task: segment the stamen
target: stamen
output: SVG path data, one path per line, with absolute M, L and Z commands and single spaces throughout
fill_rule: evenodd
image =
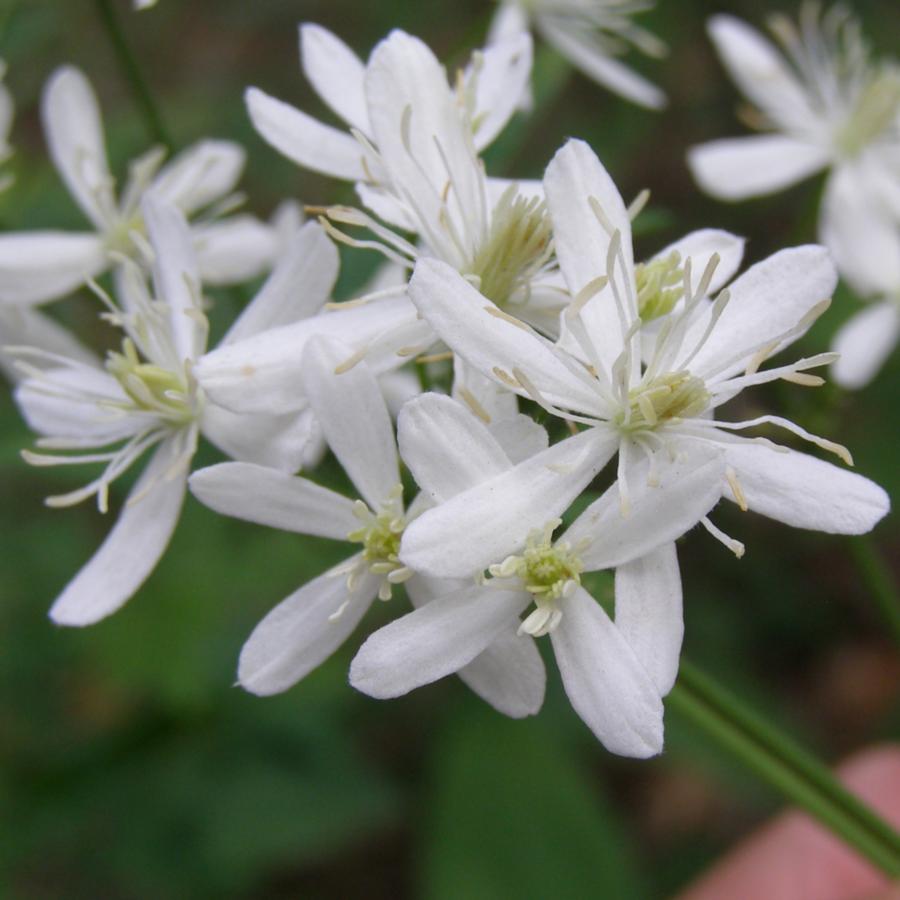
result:
M 742 558 L 745 553 L 745 547 L 743 543 L 731 537 L 714 525 L 708 517 L 704 516 L 700 521 L 709 533 L 734 553 L 738 559 Z

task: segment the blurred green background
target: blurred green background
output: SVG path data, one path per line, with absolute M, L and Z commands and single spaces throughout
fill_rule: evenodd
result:
M 16 898 L 447 898 L 660 898 L 670 896 L 781 803 L 672 713 L 663 757 L 637 763 L 606 754 L 568 706 L 551 663 L 547 703 L 538 718 L 506 721 L 451 678 L 396 701 L 379 703 L 349 689 L 345 673 L 361 635 L 287 695 L 261 701 L 233 687 L 238 649 L 257 620 L 284 595 L 343 555 L 341 547 L 219 519 L 190 498 L 172 546 L 155 574 L 121 613 L 87 631 L 56 629 L 45 616 L 52 599 L 100 541 L 109 523 L 90 506 L 52 512 L 41 500 L 87 478 L 85 471 L 30 470 L 17 455 L 31 440 L 6 391 L 0 399 L 0 634 L 0 895 Z M 900 735 L 900 664 L 850 539 L 798 532 L 727 506 L 716 513 L 716 523 L 748 544 L 741 562 L 700 532 L 682 541 L 688 655 L 831 762 L 862 745 Z M 683 160 L 689 144 L 745 131 L 734 115 L 739 98 L 704 37 L 704 18 L 725 10 L 760 24 L 767 10 L 794 11 L 790 2 L 664 0 L 641 21 L 671 45 L 664 62 L 634 60 L 671 96 L 669 111 L 656 115 L 629 105 L 569 71 L 551 53 L 538 53 L 538 85 L 561 81 L 560 93 L 531 120 L 521 118 L 486 156 L 493 174 L 537 177 L 567 135 L 589 139 L 628 198 L 647 186 L 654 193 L 636 250 L 643 257 L 695 227 L 720 226 L 749 237 L 748 262 L 813 239 L 820 179 L 776 196 L 733 206 L 718 204 L 695 190 Z M 334 30 L 363 56 L 393 26 L 418 34 L 454 66 L 482 39 L 493 5 L 481 0 L 382 1 L 162 0 L 154 11 L 138 14 L 123 0 L 117 10 L 179 147 L 208 135 L 238 139 L 250 152 L 244 185 L 251 210 L 266 216 L 284 196 L 315 204 L 351 199 L 351 190 L 295 168 L 256 137 L 243 110 L 242 89 L 252 83 L 315 114 L 326 114 L 298 71 L 296 24 L 313 20 Z M 83 67 L 101 98 L 114 172 L 146 147 L 146 133 L 90 0 L 1 0 L 0 45 L 18 107 L 13 138 L 17 184 L 0 199 L 0 221 L 5 229 L 83 226 L 47 159 L 37 112 L 41 83 L 63 61 Z M 781 385 L 755 391 L 731 417 L 775 411 L 851 446 L 859 470 L 899 495 L 897 414 L 900 356 L 896 356 L 873 385 L 858 395 Z M 879 51 L 900 49 L 900 21 L 895 0 L 871 1 L 858 9 Z M 856 302 L 842 291 L 832 309 L 804 340 L 802 351 L 820 352 Z M 54 313 L 100 343 L 89 297 L 55 306 Z M 376 261 L 370 254 L 345 252 L 341 297 L 362 283 Z M 893 515 L 879 526 L 871 543 L 884 560 L 896 560 L 900 539 Z M 248 291 L 220 292 L 212 326 L 221 332 Z M 378 606 L 364 623 L 366 633 L 391 612 Z M 217 459 L 207 448 L 197 465 Z

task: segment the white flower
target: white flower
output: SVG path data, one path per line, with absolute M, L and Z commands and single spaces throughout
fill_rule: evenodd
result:
M 107 161 L 101 118 L 96 97 L 84 73 L 72 67 L 61 67 L 50 77 L 43 94 L 42 117 L 51 157 L 76 203 L 94 226 L 95 232 L 34 231 L 0 236 L 0 302 L 38 303 L 64 296 L 125 258 L 139 259 L 146 228 L 141 213 L 141 199 L 149 190 L 173 203 L 187 215 L 205 211 L 193 230 L 199 273 L 205 283 L 216 284 L 249 279 L 272 264 L 276 248 L 271 229 L 249 215 L 240 215 L 213 221 L 235 204 L 233 190 L 244 164 L 244 151 L 232 142 L 207 140 L 194 144 L 163 166 L 164 151 L 158 147 L 131 162 L 127 184 L 118 199 Z
M 836 6 L 820 18 L 817 3 L 803 6 L 799 29 L 783 16 L 772 19 L 772 29 L 784 48 L 784 56 L 757 31 L 731 16 L 715 15 L 709 22 L 709 32 L 729 73 L 756 109 L 752 111 L 753 124 L 772 133 L 720 140 L 692 148 L 687 159 L 701 188 L 722 199 L 735 200 L 775 192 L 825 169 L 830 169 L 821 221 L 821 240 L 833 250 L 836 242 L 852 242 L 859 220 L 858 212 L 900 222 L 900 68 L 894 61 L 872 62 L 856 21 L 844 7 Z
M 498 637 L 515 629 L 519 637 L 550 635 L 568 696 L 577 712 L 611 751 L 642 758 L 662 750 L 662 697 L 674 684 L 682 635 L 681 592 L 674 542 L 718 501 L 724 462 L 709 449 L 686 462 L 679 459 L 663 463 L 658 487 L 650 488 L 645 477 L 636 490 L 634 515 L 622 521 L 615 486 L 594 503 L 555 542 L 550 535 L 558 524 L 556 491 L 564 480 L 561 468 L 569 441 L 557 445 L 516 467 L 486 427 L 447 398 L 427 394 L 408 404 L 399 423 L 403 456 L 421 486 L 438 505 L 409 524 L 400 546 L 400 561 L 426 560 L 421 547 L 434 537 L 432 561 L 441 554 L 440 533 L 431 527 L 438 519 L 476 504 L 479 537 L 490 542 L 490 531 L 504 528 L 510 506 L 523 521 L 544 523 L 512 549 L 512 555 L 495 557 L 487 567 L 492 577 L 458 585 L 368 638 L 351 666 L 351 684 L 378 698 L 395 697 L 464 667 Z M 616 624 L 579 583 L 584 572 L 616 567 Z M 484 556 L 463 560 L 472 573 L 478 572 Z M 469 515 L 458 520 L 458 528 L 470 527 Z M 519 617 L 532 603 L 536 608 L 520 623 Z
M 665 45 L 654 36 L 630 20 L 631 16 L 646 10 L 652 5 L 645 0 L 503 0 L 493 20 L 489 38 L 491 43 L 528 31 L 530 22 L 541 36 L 588 77 L 628 100 L 648 108 L 659 109 L 667 105 L 664 93 L 615 58 L 622 55 L 632 46 L 651 56 L 660 57 L 666 53 Z
M 193 374 L 193 367 L 203 358 L 208 332 L 188 225 L 176 207 L 150 193 L 141 206 L 152 255 L 153 298 L 136 264 L 127 265 L 120 280 L 120 306 L 107 297 L 109 321 L 124 332 L 121 351 L 109 352 L 105 362 L 62 356 L 42 348 L 17 348 L 20 368 L 28 375 L 17 387 L 16 398 L 30 426 L 43 436 L 38 442 L 39 452 L 24 452 L 27 462 L 41 466 L 76 463 L 104 463 L 103 473 L 84 488 L 47 500 L 50 506 L 66 506 L 96 494 L 101 511 L 107 509 L 109 485 L 152 447 L 153 455 L 132 489 L 117 522 L 99 550 L 63 591 L 50 612 L 57 624 L 88 625 L 115 611 L 137 590 L 155 566 L 173 533 L 185 491 L 187 471 L 200 433 L 230 455 L 294 471 L 300 466 L 311 423 L 311 416 L 236 415 L 208 401 Z M 337 275 L 337 251 L 318 226 L 312 223 L 297 233 L 290 251 L 279 262 L 266 284 L 224 337 L 225 343 L 304 314 L 304 303 L 319 308 Z
M 134 0 L 134 8 L 139 11 L 151 8 L 155 6 L 158 0 Z
M 557 254 L 571 294 L 576 298 L 565 314 L 566 326 L 582 351 L 576 357 L 505 315 L 447 266 L 431 259 L 419 262 L 410 284 L 410 297 L 447 345 L 475 369 L 585 430 L 557 446 L 572 445 L 572 457 L 548 500 L 548 519 L 559 514 L 605 463 L 618 451 L 618 487 L 623 514 L 628 514 L 632 489 L 641 476 L 655 481 L 657 468 L 666 455 L 691 454 L 713 445 L 727 460 L 725 495 L 739 504 L 795 526 L 837 533 L 860 533 L 870 530 L 890 507 L 886 493 L 867 479 L 761 438 L 742 438 L 733 432 L 769 423 L 849 459 L 848 451 L 780 417 L 768 415 L 737 423 L 718 419 L 716 409 L 748 386 L 779 379 L 812 386 L 822 382 L 805 370 L 834 361 L 829 353 L 759 372 L 764 361 L 801 335 L 826 307 L 837 277 L 826 250 L 813 246 L 783 251 L 749 269 L 711 303 L 705 296 L 715 275 L 717 254 L 708 261 L 685 259 L 681 267 L 685 295 L 663 321 L 646 362 L 642 362 L 641 321 L 628 213 L 611 179 L 587 145 L 573 140 L 560 151 L 546 171 L 545 188 L 553 219 Z M 464 574 L 455 565 L 486 566 L 521 543 L 530 527 L 514 504 L 493 519 L 487 535 L 475 489 L 464 510 L 428 512 L 440 534 L 415 547 L 412 532 L 407 537 L 409 561 L 440 575 Z M 744 548 L 703 518 L 706 528 L 740 555 Z M 644 460 L 650 466 L 647 476 L 635 474 Z
M 12 149 L 9 143 L 9 136 L 12 126 L 15 108 L 13 98 L 11 93 L 3 81 L 6 73 L 6 63 L 0 58 L 0 165 L 6 162 L 12 154 Z M 0 192 L 6 189 L 12 184 L 12 176 L 3 174 L 0 178 Z
M 303 478 L 249 463 L 224 463 L 192 474 L 191 491 L 215 511 L 269 526 L 351 542 L 359 549 L 350 558 L 303 586 L 280 603 L 260 622 L 242 649 L 238 681 L 249 691 L 264 696 L 286 690 L 327 658 L 348 637 L 376 597 L 389 601 L 394 585 L 405 584 L 413 605 L 426 605 L 441 588 L 440 581 L 417 575 L 397 558 L 404 528 L 429 501 L 423 496 L 404 507 L 397 449 L 390 418 L 377 381 L 365 362 L 338 376 L 333 370 L 347 354 L 347 348 L 330 338 L 310 340 L 303 352 L 303 386 L 331 448 L 362 498 L 354 501 Z M 495 707 L 518 717 L 535 711 L 543 699 L 544 671 L 531 640 L 517 640 L 512 628 L 508 635 L 489 647 L 460 674 L 472 688 Z M 470 458 L 468 449 L 458 444 L 449 451 L 460 456 L 464 466 Z M 458 407 L 462 416 L 473 417 Z

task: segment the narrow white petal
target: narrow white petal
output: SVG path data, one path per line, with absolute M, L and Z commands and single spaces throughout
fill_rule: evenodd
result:
M 565 690 L 573 707 L 608 751 L 626 756 L 645 758 L 661 753 L 663 745 L 663 708 L 659 691 L 623 636 L 596 601 L 580 587 L 574 594 L 561 602 L 562 620 L 550 636 Z
M 371 133 L 364 89 L 364 65 L 357 55 L 342 41 L 325 28 L 314 24 L 305 24 L 300 26 L 300 51 L 303 70 L 310 83 L 324 102 L 347 123 L 367 135 Z
M 662 697 L 669 693 L 676 680 L 684 629 L 682 606 L 682 588 L 675 543 L 667 543 L 650 553 L 617 568 L 615 578 L 615 624 L 649 675 Z
M 62 297 L 78 289 L 90 278 L 96 277 L 106 269 L 109 263 L 102 239 L 97 235 L 48 231 L 40 231 L 0 235 L 0 302 L 6 303 L 29 304 L 40 303 Z
M 190 146 L 178 154 L 160 170 L 152 185 L 152 190 L 175 205 L 186 215 L 199 210 L 230 193 L 236 186 L 244 167 L 246 155 L 242 147 L 236 143 L 220 140 L 204 140 Z
M 497 11 L 492 18 L 488 34 L 488 43 L 492 44 L 518 35 L 528 31 L 529 23 L 527 14 L 520 4 L 514 0 L 507 0 L 501 2 Z
M 51 158 L 75 200 L 94 225 L 103 230 L 109 222 L 112 212 L 111 176 L 106 156 L 102 123 L 98 102 L 89 81 L 81 71 L 71 66 L 65 66 L 56 70 L 46 84 L 42 97 L 41 116 Z
M 862 534 L 870 531 L 890 509 L 890 499 L 882 488 L 865 477 L 809 455 L 790 450 L 780 452 L 749 440 L 742 440 L 724 445 L 727 460 L 735 471 L 750 509 L 794 527 L 839 534 Z M 731 499 L 730 490 L 724 495 Z
M 894 302 L 885 302 L 873 305 L 856 314 L 841 327 L 834 338 L 832 349 L 840 354 L 840 358 L 831 367 L 832 376 L 837 383 L 848 389 L 862 388 L 872 380 L 897 344 L 900 333 L 900 311 Z
M 278 237 L 273 228 L 251 215 L 243 214 L 200 226 L 192 227 L 191 232 L 200 277 L 205 285 L 227 285 L 240 283 L 256 277 L 270 268 L 278 248 Z
M 532 63 L 532 41 L 528 32 L 520 33 L 505 40 L 492 43 L 482 51 L 481 65 L 474 72 L 477 82 L 475 110 L 476 131 L 474 136 L 477 149 L 481 150 L 489 145 L 501 131 L 518 108 L 529 85 Z M 473 66 L 467 72 L 467 79 L 473 78 Z
M 622 97 L 647 108 L 656 110 L 664 108 L 667 102 L 665 94 L 658 88 L 642 76 L 606 53 L 591 37 L 570 26 L 560 24 L 554 17 L 542 16 L 537 20 L 540 30 L 549 43 L 553 44 L 561 54 L 567 58 L 588 77 Z
M 389 498 L 391 491 L 400 481 L 397 451 L 392 422 L 376 379 L 364 362 L 353 367 L 350 371 L 336 374 L 335 370 L 351 354 L 346 346 L 334 340 L 322 337 L 311 341 L 304 350 L 302 365 L 303 385 L 329 446 L 370 508 L 377 511 Z
M 262 466 L 244 462 L 229 462 L 208 467 L 193 473 L 189 481 L 191 492 L 203 503 L 218 513 L 282 530 L 342 540 L 360 524 L 354 514 L 352 501 L 307 479 Z
M 809 245 L 783 250 L 756 264 L 736 279 L 729 288 L 730 300 L 708 339 L 690 364 L 691 371 L 702 377 L 715 371 L 717 381 L 742 371 L 756 348 L 773 341 L 798 324 L 818 304 L 831 298 L 837 283 L 837 274 L 828 251 L 822 246 Z M 772 350 L 773 354 L 795 340 L 797 335 L 792 339 L 779 342 Z M 706 328 L 706 318 L 698 322 L 694 335 Z M 685 342 L 685 352 L 691 352 L 691 335 Z M 732 359 L 736 360 L 723 368 Z
M 653 259 L 664 259 L 674 252 L 678 253 L 683 261 L 690 259 L 692 272 L 692 290 L 696 290 L 710 260 L 714 253 L 718 255 L 719 261 L 709 285 L 708 294 L 713 296 L 732 279 L 740 267 L 744 252 L 746 240 L 728 232 L 716 229 L 702 229 L 690 233 L 654 255 Z
M 688 153 L 688 163 L 694 177 L 701 189 L 719 199 L 733 201 L 774 193 L 807 178 L 824 168 L 829 163 L 829 154 L 824 148 L 786 136 L 765 134 L 718 140 L 692 147 Z
M 112 529 L 97 552 L 69 583 L 50 610 L 50 617 L 59 625 L 83 626 L 95 623 L 119 609 L 140 587 L 153 570 L 167 546 L 177 523 L 185 492 L 186 465 L 172 472 L 172 444 L 168 440 L 157 449 L 129 494 L 129 498 L 140 498 L 132 503 L 127 501 Z
M 484 424 L 460 404 L 451 398 L 433 393 L 426 393 L 406 404 L 398 419 L 398 441 L 402 458 L 414 476 L 418 485 L 436 502 L 442 502 L 478 484 L 500 475 L 512 467 L 512 463 Z
M 329 299 L 339 272 L 339 258 L 337 249 L 317 223 L 309 222 L 289 238 L 270 276 L 255 298 L 244 310 L 229 330 L 222 343 L 233 343 L 269 329 L 307 318 L 318 313 Z
M 7 346 L 27 346 L 34 347 L 97 369 L 101 368 L 99 361 L 93 352 L 83 345 L 68 329 L 40 311 L 21 305 L 0 305 L 0 348 Z M 11 381 L 20 381 L 24 375 L 14 365 L 14 359 L 0 350 L 0 366 Z M 58 363 L 54 360 L 43 360 L 36 358 L 28 361 L 42 369 L 57 367 Z
M 724 454 L 716 449 L 694 443 L 683 442 L 675 459 L 671 460 L 664 451 L 658 452 L 655 461 L 658 486 L 648 484 L 649 469 L 646 460 L 628 470 L 630 511 L 623 516 L 617 482 L 584 511 L 562 537 L 575 547 L 584 541 L 591 541 L 579 554 L 588 571 L 610 568 L 627 562 L 653 550 L 662 544 L 673 541 L 695 526 L 712 508 L 721 497 L 725 474 Z
M 581 376 L 562 362 L 560 352 L 547 340 L 492 313 L 497 308 L 462 278 L 453 268 L 435 259 L 423 259 L 417 264 L 409 286 L 410 299 L 444 342 L 470 365 L 488 377 L 497 378 L 493 369 L 498 368 L 511 375 L 513 368 L 521 368 L 534 385 L 552 402 L 559 403 L 567 408 L 597 414 L 603 411 L 587 372 Z
M 379 699 L 396 697 L 457 671 L 469 663 L 515 623 L 517 615 L 530 603 L 530 595 L 521 591 L 508 591 L 472 586 L 432 601 L 376 631 L 361 647 L 350 667 L 350 683 L 359 690 Z
M 549 444 L 549 438 L 546 430 L 540 425 L 528 416 L 523 414 L 517 414 L 507 419 L 495 420 L 489 427 L 489 431 L 514 465 L 536 454 L 546 450 Z
M 348 591 L 346 576 L 329 571 L 303 586 L 272 609 L 258 624 L 242 648 L 238 669 L 238 682 L 249 692 L 262 696 L 277 694 L 289 688 L 328 658 L 350 635 L 373 601 L 377 590 L 378 579 L 368 574 L 359 581 L 354 591 Z
M 531 531 L 560 516 L 615 452 L 618 437 L 596 427 L 558 443 L 501 474 L 490 478 L 426 512 L 407 527 L 402 543 L 400 557 L 409 567 L 440 577 L 466 577 L 482 571 L 520 548 Z
M 271 145 L 289 159 L 301 166 L 333 177 L 356 181 L 364 180 L 367 176 L 362 163 L 363 149 L 352 136 L 329 126 L 325 125 L 290 105 L 274 98 L 255 88 L 247 88 L 245 99 L 251 120 L 258 133 Z

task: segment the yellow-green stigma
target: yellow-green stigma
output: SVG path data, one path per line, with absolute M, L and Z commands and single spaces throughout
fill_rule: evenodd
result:
M 107 251 L 130 257 L 134 257 L 140 245 L 136 246 L 135 235 L 139 241 L 147 238 L 146 226 L 141 215 L 137 213 L 129 218 L 125 218 L 119 221 L 106 233 L 105 244 Z
M 412 573 L 399 559 L 400 546 L 406 522 L 402 502 L 402 486 L 397 484 L 378 513 L 373 512 L 363 501 L 357 500 L 354 505 L 353 513 L 362 523 L 361 527 L 347 534 L 347 540 L 364 545 L 362 556 L 366 568 L 372 573 L 383 577 L 378 596 L 383 600 L 390 599 L 392 586 L 408 579 Z M 347 584 L 353 589 L 356 575 L 352 572 Z
M 642 322 L 648 322 L 670 313 L 677 303 L 684 295 L 684 276 L 681 255 L 676 251 L 672 251 L 668 256 L 646 263 L 635 265 L 635 272 L 637 290 L 638 312 Z
M 629 391 L 629 406 L 616 415 L 614 422 L 621 431 L 629 433 L 652 430 L 668 422 L 698 416 L 708 407 L 710 396 L 702 379 L 692 375 L 687 370 L 659 376 Z
M 492 212 L 490 228 L 487 237 L 474 256 L 469 274 L 478 277 L 480 293 L 501 307 L 507 304 L 549 260 L 552 254 L 552 225 L 544 202 L 536 198 L 526 198 L 518 195 L 516 185 L 511 185 L 501 196 Z
M 156 365 L 142 361 L 132 340 L 126 337 L 122 344 L 122 352 L 109 351 L 106 362 L 106 369 L 117 380 L 128 397 L 139 410 L 152 413 L 175 424 L 185 424 L 196 417 L 196 404 L 185 373 L 174 372 Z
M 552 544 L 552 533 L 561 523 L 560 519 L 551 520 L 543 529 L 535 530 L 528 536 L 524 553 L 510 556 L 501 563 L 488 568 L 491 575 L 501 578 L 515 577 L 521 580 L 524 589 L 533 595 L 536 608 L 521 625 L 520 632 L 538 636 L 548 633 L 556 627 L 562 615 L 557 603 L 560 599 L 571 594 L 579 585 L 583 564 L 571 546 L 565 541 Z
M 871 79 L 861 92 L 855 108 L 850 118 L 838 133 L 836 139 L 838 147 L 847 157 L 855 156 L 880 137 L 900 120 L 900 67 L 886 67 Z

